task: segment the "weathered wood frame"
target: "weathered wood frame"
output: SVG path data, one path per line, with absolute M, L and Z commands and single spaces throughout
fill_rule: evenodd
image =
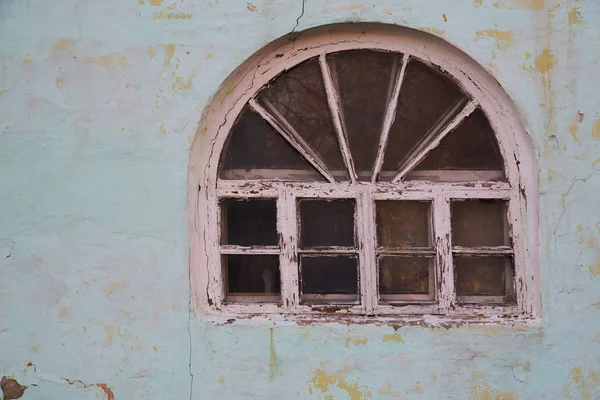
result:
M 252 57 L 230 76 L 204 115 L 192 148 L 189 174 L 191 226 L 190 278 L 195 307 L 203 314 L 234 315 L 277 314 L 298 316 L 326 312 L 347 315 L 442 315 L 447 318 L 534 317 L 540 313 L 536 175 L 531 144 L 512 102 L 492 77 L 468 56 L 441 40 L 430 35 L 404 28 L 367 24 L 318 28 L 291 38 L 284 38 L 268 46 Z M 405 181 L 401 179 L 411 168 L 403 168 L 391 183 L 362 182 L 336 183 L 322 161 L 315 158 L 301 142 L 295 146 L 329 182 L 219 181 L 217 175 L 220 154 L 234 120 L 247 102 L 262 115 L 252 99 L 261 88 L 282 71 L 313 57 L 320 57 L 322 70 L 326 69 L 324 54 L 362 48 L 398 52 L 438 66 L 451 75 L 471 97 L 471 101 L 460 114 L 466 114 L 473 105 L 479 105 L 486 114 L 495 132 L 504 161 L 507 182 L 447 182 Z M 328 198 L 355 198 L 357 202 L 357 227 L 359 231 L 359 256 L 362 303 L 356 306 L 330 308 L 301 305 L 298 291 L 296 199 L 309 197 Z M 452 253 L 463 250 L 450 247 L 450 200 L 473 198 L 493 198 L 507 200 L 515 269 L 516 305 L 459 304 L 455 299 Z M 268 197 L 277 199 L 278 227 L 281 237 L 280 262 L 283 298 L 281 304 L 227 304 L 223 302 L 223 282 L 219 258 L 223 251 L 258 252 L 262 249 L 220 249 L 218 199 L 224 197 Z M 374 204 L 376 199 L 394 199 L 427 200 L 432 202 L 433 224 L 436 252 L 436 281 L 438 298 L 435 304 L 408 304 L 404 306 L 378 304 L 377 297 Z M 337 100 L 331 86 L 328 91 L 329 106 L 335 113 Z M 333 118 L 338 138 L 344 140 L 343 126 Z M 294 134 L 290 135 L 289 127 L 280 126 L 279 132 L 298 142 Z M 343 155 L 346 167 L 353 171 L 350 152 Z M 422 159 L 434 146 L 427 146 L 417 155 Z M 507 248 L 481 251 L 506 253 L 512 250 Z M 379 150 L 384 151 L 385 144 L 383 139 Z M 397 85 L 400 91 L 402 70 Z

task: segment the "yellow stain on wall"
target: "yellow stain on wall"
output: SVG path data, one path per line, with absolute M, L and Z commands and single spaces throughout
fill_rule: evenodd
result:
M 269 375 L 271 379 L 275 377 L 276 370 L 277 366 L 277 362 L 275 349 L 274 340 L 274 329 L 272 326 L 270 329 L 270 352 L 269 371 Z
M 156 7 L 161 6 L 164 0 L 149 0 L 149 4 L 152 6 Z
M 592 138 L 595 140 L 600 140 L 600 120 L 596 120 L 594 123 L 591 133 Z
M 600 163 L 600 157 L 599 157 L 593 161 L 591 167 L 592 165 L 592 168 L 596 166 L 596 165 Z
M 251 12 L 255 12 L 257 11 L 257 7 L 251 4 L 252 3 L 247 3 L 247 9 Z
M 65 51 L 72 53 L 74 49 L 74 43 L 72 40 L 68 39 L 62 39 L 53 44 L 52 53 L 54 56 L 60 52 Z
M 383 342 L 385 343 L 386 342 L 396 341 L 402 343 L 404 343 L 404 341 L 401 335 L 397 333 L 393 333 L 395 334 L 387 334 L 383 336 L 382 341 Z
M 55 80 L 55 84 L 57 88 L 61 88 L 64 85 L 65 79 L 64 77 L 57 77 Z
M 163 66 L 169 66 L 171 65 L 171 61 L 175 53 L 176 47 L 176 45 L 172 44 L 169 44 L 165 45 L 160 46 L 165 49 L 165 61 L 163 62 Z
M 445 31 L 438 28 L 420 27 L 418 27 L 418 29 L 424 32 L 430 33 L 435 35 L 437 36 L 444 37 L 445 35 Z
M 163 125 L 161 123 L 160 128 L 160 130 L 163 135 L 166 135 L 167 133 L 167 132 Z
M 568 22 L 569 26 L 570 26 L 583 23 L 580 18 L 579 15 L 579 7 L 576 7 L 571 10 L 568 14 Z
M 153 19 L 156 20 L 166 19 L 175 20 L 186 20 L 192 18 L 192 14 L 180 12 L 176 12 L 177 4 L 175 3 L 169 6 L 164 9 L 155 13 Z
M 363 337 L 358 336 L 353 338 L 349 337 L 346 338 L 345 347 L 349 348 L 351 343 L 355 346 L 364 345 L 366 345 L 368 341 L 368 339 Z
M 178 76 L 174 76 L 175 81 L 174 82 L 171 86 L 171 88 L 174 92 L 181 91 L 189 89 L 192 85 L 194 79 L 198 72 L 194 70 L 184 81 L 184 79 Z
M 577 398 L 584 400 L 589 400 L 596 399 L 595 394 L 597 394 L 597 390 L 600 385 L 600 378 L 598 374 L 595 370 L 591 370 L 587 373 L 578 366 L 573 368 L 568 372 L 571 380 L 571 385 L 574 386 L 579 395 Z M 564 388 L 563 393 L 569 394 L 569 398 L 575 394 L 572 389 Z
M 574 141 L 580 145 L 582 145 L 582 143 L 578 137 L 577 136 L 579 122 L 580 124 L 582 119 L 581 119 L 580 115 L 583 115 L 578 113 L 577 115 L 572 121 L 568 128 L 570 134 L 574 140 Z
M 373 397 L 371 393 L 368 389 L 360 387 L 358 379 L 355 381 L 348 383 L 343 377 L 338 374 L 329 374 L 324 371 L 324 364 L 322 363 L 320 368 L 313 371 L 310 376 L 309 382 L 310 384 L 309 391 L 312 395 L 313 391 L 313 388 L 319 390 L 323 393 L 330 391 L 330 385 L 335 386 L 344 391 L 348 394 L 348 400 L 362 400 Z M 329 398 L 334 399 L 331 394 Z
M 590 279 L 596 278 L 596 277 L 600 276 L 600 256 L 597 256 L 596 259 L 595 263 L 588 266 L 588 268 L 590 272 Z
M 474 380 L 470 387 L 470 392 L 471 396 L 469 398 L 480 400 L 518 400 L 518 396 L 515 391 L 505 391 L 497 389 L 492 387 L 486 382 L 482 381 L 483 375 L 475 372 L 472 375 L 472 380 Z
M 34 62 L 32 59 L 27 58 L 22 61 L 21 65 L 24 66 L 31 64 Z
M 485 37 L 494 38 L 496 43 L 495 45 L 496 49 L 500 50 L 507 49 L 513 40 L 514 36 L 513 31 L 502 31 L 495 29 L 491 30 L 484 30 L 476 32 L 477 38 L 483 38 Z
M 147 52 L 147 53 L 151 59 L 154 58 L 156 53 L 154 48 L 153 46 L 149 46 Z
M 545 0 L 503 0 L 491 3 L 495 8 L 504 9 L 516 9 L 531 10 L 538 11 L 545 10 L 546 5 Z M 483 0 L 474 0 L 475 4 L 479 6 L 483 6 Z
M 388 381 L 384 386 L 379 389 L 379 394 L 385 397 L 389 397 L 398 399 L 401 398 L 402 393 L 398 391 L 392 389 L 391 385 Z

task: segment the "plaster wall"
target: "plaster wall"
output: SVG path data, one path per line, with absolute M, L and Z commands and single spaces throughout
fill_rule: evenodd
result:
M 77 1 L 1 0 L 0 9 L 0 374 L 27 386 L 22 399 L 238 399 L 245 398 L 558 399 L 600 399 L 600 215 L 600 75 L 600 3 L 593 0 L 463 0 L 385 0 L 369 3 L 342 0 L 300 1 L 175 0 Z M 188 262 L 189 246 L 187 195 L 188 154 L 202 113 L 225 78 L 254 52 L 282 35 L 324 24 L 359 21 L 399 24 L 436 34 L 466 52 L 492 73 L 515 102 L 533 142 L 538 169 L 542 309 L 540 322 L 518 326 L 480 325 L 442 327 L 326 324 L 302 325 L 255 320 L 207 322 L 194 312 L 190 297 Z

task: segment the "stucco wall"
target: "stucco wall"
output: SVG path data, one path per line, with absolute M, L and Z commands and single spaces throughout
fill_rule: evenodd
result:
M 28 386 L 22 399 L 115 399 L 360 398 L 600 399 L 600 183 L 600 45 L 600 3 L 594 0 L 474 0 L 383 0 L 371 3 L 307 0 L 303 12 L 302 1 L 170 0 L 43 1 L 39 0 L 1 0 L 0 9 L 0 373 Z M 222 81 L 251 54 L 269 42 L 292 31 L 330 23 L 364 21 L 398 24 L 431 32 L 465 51 L 493 74 L 516 103 L 534 143 L 539 173 L 542 321 L 528 326 L 399 327 L 367 325 L 302 325 L 242 320 L 223 325 L 204 322 L 189 307 L 187 182 L 188 154 L 202 112 Z

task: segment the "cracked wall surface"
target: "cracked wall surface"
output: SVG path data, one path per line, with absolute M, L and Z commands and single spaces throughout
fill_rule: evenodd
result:
M 0 2 L 0 321 L 0 375 L 22 399 L 199 399 L 306 398 L 593 399 L 600 398 L 600 297 L 600 135 L 600 25 L 600 3 L 593 0 L 472 0 L 424 0 L 357 2 L 342 0 L 248 1 L 204 0 L 59 1 L 5 0 Z M 493 75 L 514 100 L 533 142 L 539 174 L 542 318 L 538 324 L 509 326 L 449 326 L 445 327 L 274 323 L 264 320 L 207 322 L 195 315 L 190 298 L 187 187 L 188 154 L 201 114 L 224 79 L 251 54 L 280 36 L 323 24 L 367 21 L 402 25 L 438 35 L 469 54 Z

